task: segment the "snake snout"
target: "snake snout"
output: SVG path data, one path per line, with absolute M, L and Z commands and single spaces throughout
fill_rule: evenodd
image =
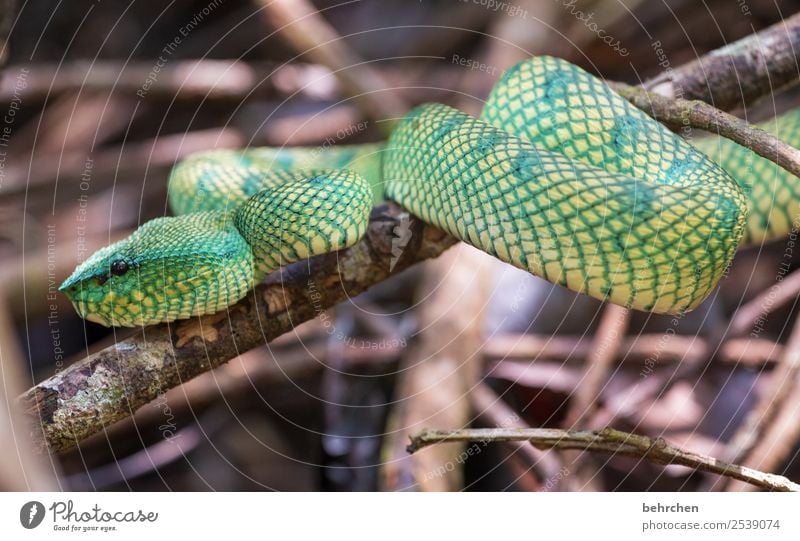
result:
M 73 274 L 62 283 L 59 289 L 68 297 L 82 318 L 107 326 L 141 326 L 213 313 L 241 299 L 253 283 L 253 256 L 250 248 L 230 221 L 230 213 L 210 212 L 176 217 L 160 218 L 143 225 L 128 238 L 98 251 L 77 268 Z

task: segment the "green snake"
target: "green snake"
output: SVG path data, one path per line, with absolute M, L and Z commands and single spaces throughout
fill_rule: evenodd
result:
M 175 215 L 146 222 L 128 238 L 100 250 L 83 262 L 61 286 L 82 317 L 104 325 L 135 326 L 166 322 L 216 312 L 235 303 L 268 274 L 289 263 L 351 246 L 364 236 L 373 204 L 389 198 L 417 217 L 502 260 L 569 289 L 631 308 L 659 313 L 682 313 L 698 306 L 715 287 L 741 244 L 761 242 L 788 234 L 798 210 L 800 181 L 766 160 L 727 140 L 710 138 L 691 143 L 674 134 L 626 101 L 599 79 L 561 59 L 535 56 L 510 68 L 492 90 L 479 119 L 442 104 L 421 104 L 398 122 L 386 143 L 312 148 L 217 150 L 195 154 L 177 165 L 170 176 L 169 201 Z M 789 142 L 800 122 L 800 114 L 789 114 L 765 126 Z

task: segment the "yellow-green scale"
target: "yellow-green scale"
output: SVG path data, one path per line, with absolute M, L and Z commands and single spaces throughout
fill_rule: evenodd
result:
M 748 202 L 737 182 L 706 156 L 629 104 L 596 78 L 562 60 L 540 56 L 523 62 L 507 72 L 493 91 L 479 120 L 440 104 L 427 104 L 412 111 L 398 123 L 387 144 L 281 149 L 216 150 L 195 155 L 177 166 L 170 177 L 169 198 L 173 211 L 181 216 L 147 222 L 128 239 L 93 254 L 62 286 L 83 316 L 108 325 L 146 324 L 214 312 L 238 300 L 267 273 L 293 261 L 351 246 L 365 234 L 371 205 L 387 196 L 424 220 L 508 262 L 577 291 L 637 309 L 675 313 L 696 307 L 716 285 L 742 239 Z M 796 213 L 795 179 L 770 184 L 787 220 Z M 785 229 L 777 215 L 769 233 Z M 741 162 L 729 163 L 735 176 L 744 169 Z M 751 204 L 769 210 L 769 203 L 751 200 Z

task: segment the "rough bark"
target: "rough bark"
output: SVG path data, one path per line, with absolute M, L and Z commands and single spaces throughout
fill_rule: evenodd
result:
M 760 128 L 708 104 L 702 101 L 669 98 L 635 87 L 613 83 L 612 87 L 621 95 L 655 119 L 671 127 L 679 129 L 687 126 L 711 132 L 731 140 L 751 150 L 760 156 L 775 163 L 793 175 L 800 177 L 800 151 Z
M 673 69 L 667 64 L 665 71 L 644 83 L 644 88 L 665 96 L 690 100 L 699 100 L 709 103 L 722 110 L 729 110 L 741 105 L 745 105 L 786 85 L 798 81 L 798 55 L 800 51 L 800 14 L 796 14 L 763 30 L 707 54 L 692 62 Z

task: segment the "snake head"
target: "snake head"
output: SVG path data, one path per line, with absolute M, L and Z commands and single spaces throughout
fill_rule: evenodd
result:
M 59 288 L 70 300 L 81 317 L 105 326 L 137 326 L 171 321 L 215 312 L 241 299 L 253 285 L 253 260 L 250 248 L 232 224 L 228 213 L 209 212 L 155 219 L 143 225 L 127 238 L 97 251 L 77 268 Z
M 114 300 L 118 298 L 127 298 L 131 295 L 120 292 L 130 290 L 130 275 L 137 273 L 138 262 L 129 249 L 130 241 L 126 239 L 99 250 L 77 268 L 62 284 L 58 289 L 66 294 L 81 317 L 106 326 L 112 325 L 111 315 L 114 311 Z

